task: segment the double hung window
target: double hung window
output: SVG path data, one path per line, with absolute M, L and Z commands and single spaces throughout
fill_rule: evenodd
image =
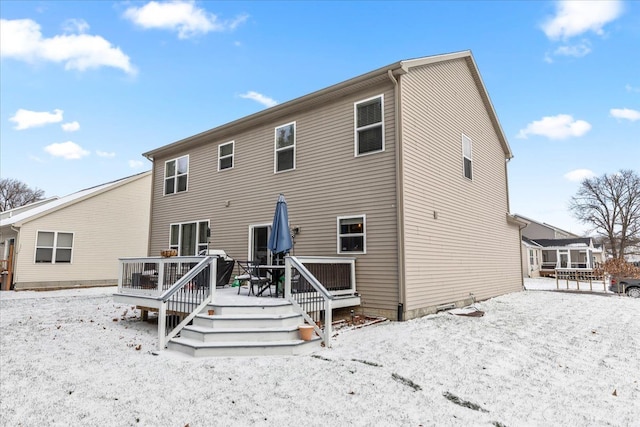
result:
M 165 162 L 164 193 L 166 195 L 187 191 L 189 163 L 189 155 L 173 159 Z
M 229 169 L 233 168 L 234 164 L 234 141 L 218 145 L 218 171 Z
M 383 151 L 384 151 L 384 136 L 383 113 L 383 94 L 354 104 L 355 114 L 355 146 L 356 156 Z
M 366 219 L 364 215 L 357 215 L 359 216 L 337 217 L 338 249 L 337 253 L 366 253 Z
M 62 232 L 38 231 L 37 236 L 36 244 L 35 263 L 71 263 L 73 243 L 73 233 Z
M 274 168 L 276 173 L 279 172 L 295 169 L 295 147 L 296 143 L 295 132 L 296 123 L 292 122 L 275 128 L 275 151 Z
M 470 138 L 463 134 L 462 137 L 463 162 L 463 168 L 464 176 L 472 181 L 472 141 Z

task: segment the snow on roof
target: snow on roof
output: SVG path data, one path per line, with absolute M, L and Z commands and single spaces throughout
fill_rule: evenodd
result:
M 8 218 L 2 218 L 0 221 L 0 227 L 5 226 L 19 224 L 39 216 L 48 211 L 52 211 L 62 206 L 72 204 L 84 198 L 100 192 L 109 188 L 114 187 L 127 180 L 138 177 L 144 174 L 149 174 L 150 170 L 142 173 L 127 177 L 103 184 L 85 189 L 79 191 L 59 198 L 53 198 L 48 202 L 19 213 Z

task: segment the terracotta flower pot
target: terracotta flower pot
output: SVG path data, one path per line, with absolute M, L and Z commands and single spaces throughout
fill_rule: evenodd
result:
M 214 314 L 214 310 L 213 309 L 209 309 L 208 311 L 208 315 L 211 316 L 215 315 Z
M 311 325 L 303 324 L 305 325 L 299 325 L 298 329 L 299 327 L 300 338 L 305 341 L 310 341 L 313 337 L 314 331 L 314 327 Z

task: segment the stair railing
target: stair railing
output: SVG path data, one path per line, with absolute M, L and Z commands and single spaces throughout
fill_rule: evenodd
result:
M 158 330 L 159 342 L 158 346 L 160 350 L 164 349 L 168 341 L 178 334 L 204 307 L 212 301 L 216 289 L 217 265 L 217 257 L 207 256 L 201 261 L 188 271 L 168 289 L 157 298 L 161 301 L 158 313 Z
M 285 256 L 285 289 L 284 296 L 293 306 L 296 311 L 300 313 L 307 322 L 314 327 L 315 332 L 321 337 L 326 347 L 331 347 L 332 327 L 332 302 L 334 297 L 301 262 L 301 261 L 294 256 Z M 324 328 L 319 326 L 324 319 Z

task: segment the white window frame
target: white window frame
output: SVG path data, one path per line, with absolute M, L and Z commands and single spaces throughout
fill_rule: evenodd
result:
M 249 238 L 247 248 L 247 260 L 255 260 L 254 252 L 256 252 L 256 248 L 254 247 L 255 235 L 255 228 L 267 228 L 267 233 L 269 237 L 271 234 L 272 222 L 267 223 L 258 223 L 249 225 Z M 267 247 L 267 262 L 269 265 L 273 263 L 273 253 Z
M 36 232 L 35 246 L 34 257 L 34 264 L 56 264 L 56 257 L 58 249 L 70 249 L 71 251 L 70 258 L 69 262 L 58 262 L 58 264 L 73 264 L 73 247 L 75 240 L 75 232 L 66 231 L 38 230 Z M 38 246 L 38 237 L 39 233 L 54 233 L 53 246 Z M 38 249 L 52 249 L 52 257 L 50 262 L 37 262 L 37 253 Z M 70 247 L 63 247 L 58 245 L 58 234 L 71 234 L 72 238 L 71 245 Z
M 336 224 L 337 246 L 337 254 L 366 254 L 366 214 L 360 214 L 358 215 L 338 216 Z M 350 219 L 362 219 L 363 233 L 355 233 L 341 234 L 341 220 Z M 363 246 L 361 251 L 342 251 L 341 239 L 344 237 L 353 237 L 355 236 L 362 236 L 363 240 Z
M 296 121 L 287 123 L 274 127 L 274 173 L 279 173 L 291 171 L 296 169 L 296 152 L 297 130 Z M 281 128 L 290 126 L 293 125 L 293 145 L 288 146 L 280 148 L 278 148 L 278 130 Z M 293 153 L 293 165 L 291 169 L 278 170 L 278 153 L 283 151 L 287 151 L 292 149 Z
M 235 141 L 232 141 L 224 143 L 218 145 L 218 172 L 233 169 L 235 165 L 235 160 L 234 156 L 235 154 Z M 226 146 L 231 144 L 232 150 L 231 154 L 225 155 L 223 156 L 221 153 L 222 147 Z M 231 166 L 223 169 L 221 167 L 221 160 L 231 158 Z
M 163 184 L 163 194 L 166 195 L 177 194 L 181 192 L 188 192 L 189 180 L 188 178 L 190 166 L 190 160 L 189 155 L 182 156 L 165 161 L 163 175 L 164 175 Z M 187 158 L 187 172 L 180 174 L 178 171 L 178 161 L 183 158 Z M 167 174 L 167 164 L 171 162 L 175 162 L 175 175 L 169 177 L 165 174 Z M 178 178 L 186 175 L 186 185 L 185 190 L 178 191 Z M 166 192 L 166 181 L 173 178 L 174 182 L 174 190 L 171 194 Z
M 385 150 L 385 129 L 384 98 L 384 94 L 380 94 L 363 100 L 358 101 L 354 103 L 354 156 L 359 157 L 384 152 Z M 376 99 L 380 99 L 381 107 L 381 122 L 359 127 L 358 126 L 358 105 L 369 102 Z M 364 153 L 359 153 L 359 131 L 375 128 L 379 126 L 381 127 L 382 143 L 381 149 Z
M 207 230 L 210 230 L 210 220 L 197 220 L 195 221 L 190 221 L 178 222 L 169 224 L 169 249 L 174 249 L 178 251 L 178 256 L 182 256 L 181 250 L 182 246 L 182 239 L 183 225 L 190 224 L 196 224 L 196 237 L 195 242 L 196 246 L 195 251 L 195 255 L 199 254 L 201 250 L 208 249 L 210 236 L 206 236 L 206 243 L 200 243 L 200 223 L 207 223 Z M 171 238 L 172 236 L 172 230 L 173 226 L 178 226 L 178 237 L 177 244 L 172 244 Z M 205 247 L 199 247 L 205 244 Z
M 462 161 L 463 159 L 462 165 L 463 177 L 471 181 L 473 180 L 473 147 L 472 139 L 463 133 L 461 138 L 462 150 Z M 469 160 L 469 176 L 467 176 L 467 169 L 465 160 Z M 466 154 L 465 143 L 467 140 L 468 142 L 469 152 Z

